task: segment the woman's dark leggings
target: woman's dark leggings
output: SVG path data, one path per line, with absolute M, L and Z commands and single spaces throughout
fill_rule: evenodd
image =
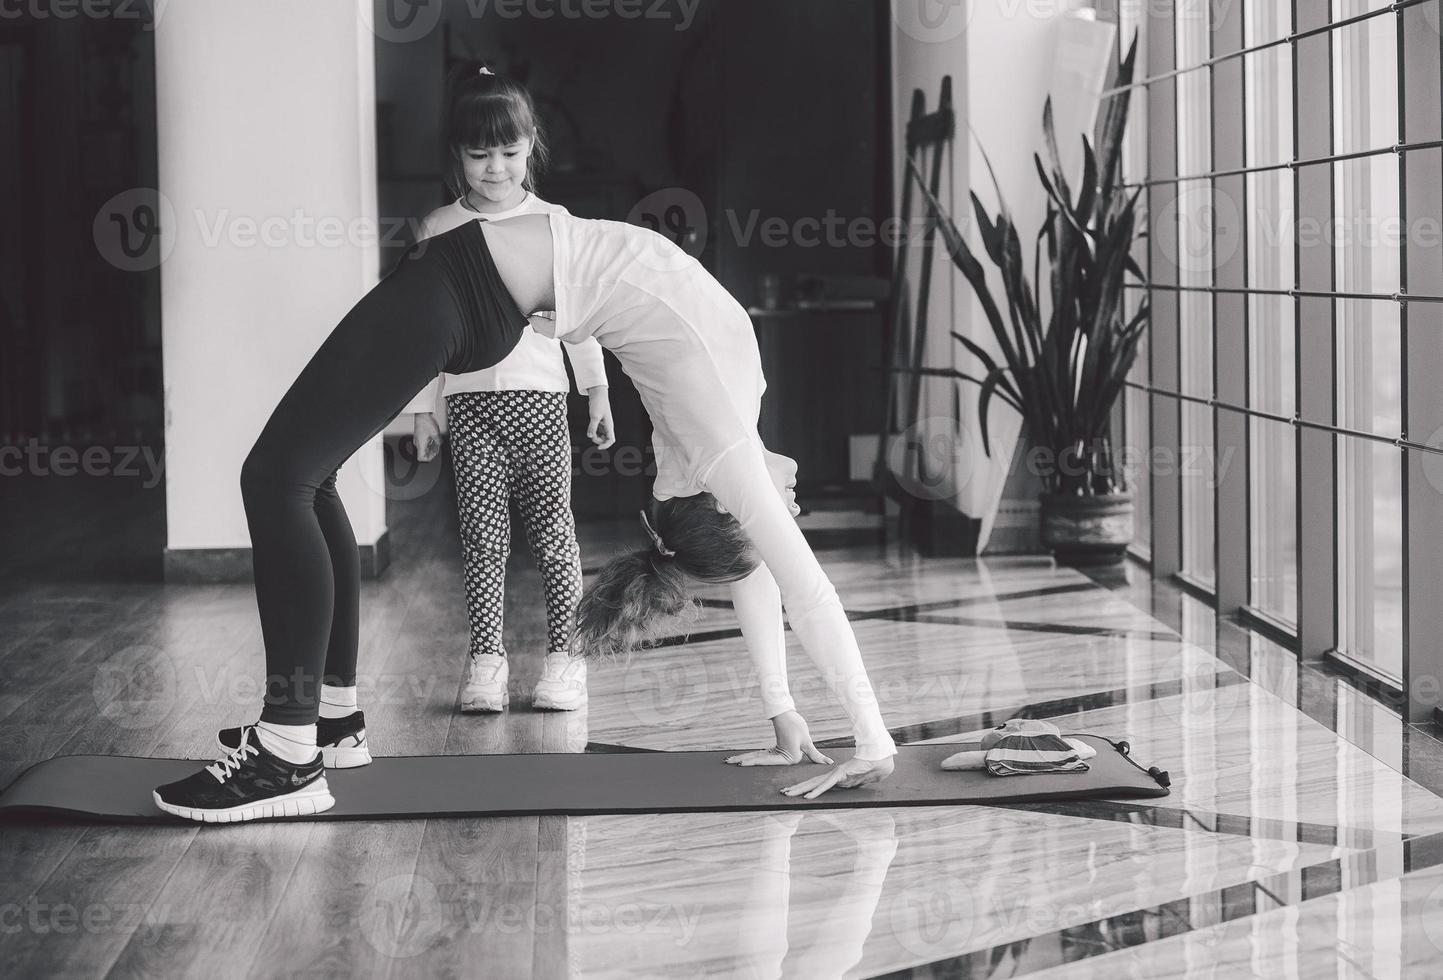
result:
M 242 466 L 241 487 L 252 544 L 255 587 L 266 654 L 267 676 L 262 721 L 293 726 L 316 722 L 320 681 L 344 687 L 355 683 L 359 616 L 359 562 L 354 534 L 335 488 L 336 471 L 353 453 L 388 425 L 420 389 L 442 372 L 463 373 L 495 365 L 513 350 L 528 322 L 498 275 L 478 223 L 472 222 L 412 247 L 391 274 L 364 296 L 329 335 L 278 404 Z

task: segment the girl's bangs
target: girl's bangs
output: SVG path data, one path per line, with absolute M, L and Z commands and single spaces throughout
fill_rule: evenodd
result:
M 456 106 L 456 112 L 451 121 L 451 145 L 458 149 L 485 148 L 510 145 L 532 136 L 536 128 L 529 109 L 519 100 L 502 95 L 464 99 Z

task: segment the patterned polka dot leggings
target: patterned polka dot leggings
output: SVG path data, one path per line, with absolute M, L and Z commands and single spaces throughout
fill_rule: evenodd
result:
M 526 538 L 544 581 L 550 651 L 566 650 L 582 590 L 582 576 L 574 519 L 570 506 L 571 450 L 564 392 L 507 390 L 490 392 L 462 392 L 447 397 L 448 423 L 463 543 L 465 591 L 470 625 L 470 655 L 503 654 L 504 577 L 512 537 L 508 500 L 516 499 Z

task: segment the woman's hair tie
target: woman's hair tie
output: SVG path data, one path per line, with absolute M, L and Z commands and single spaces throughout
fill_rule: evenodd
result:
M 478 74 L 483 75 L 494 75 L 494 72 L 490 69 L 488 67 L 482 66 L 479 70 Z
M 661 536 L 653 527 L 645 509 L 640 511 L 641 520 L 646 531 L 651 538 L 657 551 L 664 556 L 669 557 L 674 557 L 676 552 L 666 547 Z

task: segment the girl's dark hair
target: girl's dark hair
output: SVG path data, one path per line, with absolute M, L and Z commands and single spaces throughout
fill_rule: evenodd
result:
M 665 547 L 676 554 L 667 556 L 654 545 L 616 557 L 601 570 L 597 579 L 580 602 L 572 645 L 572 655 L 605 660 L 623 658 L 638 649 L 647 647 L 694 619 L 697 604 L 688 587 L 688 578 L 709 583 L 733 582 L 752 574 L 760 562 L 736 518 L 717 511 L 712 494 L 704 494 L 651 502 L 651 522 Z
M 450 190 L 460 198 L 470 191 L 461 164 L 461 155 L 467 148 L 505 146 L 526 138 L 533 140 L 524 187 L 534 193 L 536 177 L 543 171 L 548 159 L 548 150 L 531 95 L 523 85 L 507 77 L 494 74 L 480 74 L 480 65 L 470 64 L 460 69 L 451 81 L 444 130 L 446 148 L 445 177 Z

